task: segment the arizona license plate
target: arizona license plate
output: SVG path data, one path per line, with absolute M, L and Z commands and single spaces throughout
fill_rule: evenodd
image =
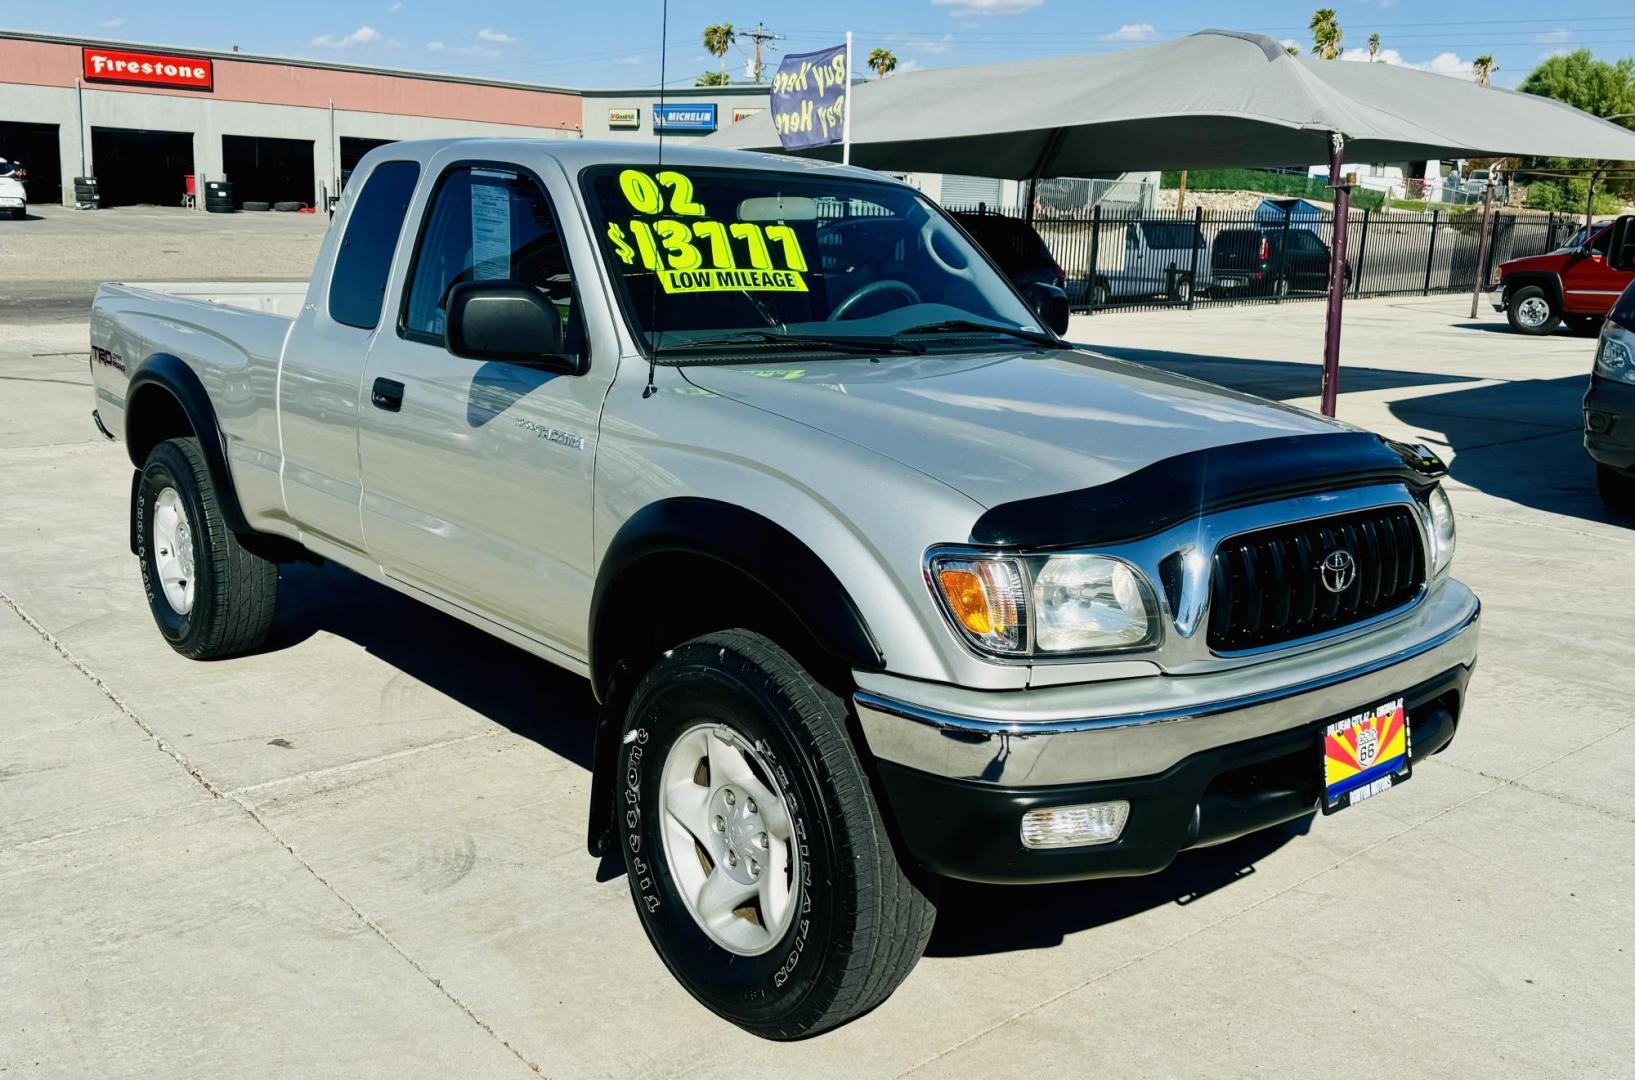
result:
M 1410 774 L 1408 723 L 1403 699 L 1399 698 L 1328 725 L 1323 740 L 1324 795 L 1323 810 L 1325 814 L 1337 812 L 1382 792 L 1408 779 Z

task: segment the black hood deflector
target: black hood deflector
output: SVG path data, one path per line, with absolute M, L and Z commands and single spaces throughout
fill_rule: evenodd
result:
M 1261 502 L 1374 483 L 1401 482 L 1416 492 L 1431 487 L 1447 472 L 1443 463 L 1425 448 L 1409 446 L 1366 432 L 1339 432 L 1285 437 L 1209 447 L 1161 460 L 1102 485 L 996 505 L 983 513 L 972 528 L 971 541 L 979 545 L 1029 549 L 1095 546 L 1130 541 L 1154 534 L 1200 514 Z

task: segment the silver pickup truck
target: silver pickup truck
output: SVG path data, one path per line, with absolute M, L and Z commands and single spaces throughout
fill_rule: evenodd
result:
M 257 647 L 276 620 L 280 562 L 329 559 L 590 679 L 600 704 L 588 828 L 591 851 L 622 856 L 639 919 L 676 979 L 720 1016 L 771 1039 L 810 1035 L 872 1009 L 906 977 L 931 936 L 939 881 L 1030 883 L 1156 872 L 1180 853 L 1385 793 L 1454 736 L 1477 646 L 1478 600 L 1448 573 L 1456 534 L 1435 456 L 1317 416 L 1067 345 L 1064 296 L 1048 284 L 1017 291 L 951 219 L 907 186 L 855 168 L 674 146 L 455 140 L 398 143 L 371 151 L 354 174 L 308 284 L 102 286 L 91 319 L 96 422 L 133 462 L 130 539 L 159 632 L 185 657 L 224 657 Z

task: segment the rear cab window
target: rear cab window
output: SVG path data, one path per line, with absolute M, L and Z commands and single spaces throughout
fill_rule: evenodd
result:
M 375 329 L 380 319 L 392 258 L 419 176 L 419 164 L 406 161 L 386 161 L 374 168 L 352 208 L 331 275 L 328 302 L 330 317 L 340 323 L 362 329 Z

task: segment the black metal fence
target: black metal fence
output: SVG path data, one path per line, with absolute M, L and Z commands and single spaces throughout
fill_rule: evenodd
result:
M 1104 215 L 1099 207 L 1077 212 L 1040 210 L 1032 223 L 1065 274 L 1069 299 L 1076 312 L 1252 302 L 1277 302 L 1325 296 L 1334 222 L 1333 211 L 1284 213 L 1268 218 L 1263 213 L 1163 212 L 1134 216 Z M 1355 210 L 1349 215 L 1347 273 L 1351 296 L 1470 292 L 1476 283 L 1483 222 L 1481 207 L 1420 213 Z M 1481 281 L 1491 281 L 1495 266 L 1510 259 L 1547 252 L 1564 243 L 1574 228 L 1573 218 L 1495 210 L 1489 222 L 1490 243 Z M 983 208 L 984 212 L 1022 219 L 1022 208 Z

